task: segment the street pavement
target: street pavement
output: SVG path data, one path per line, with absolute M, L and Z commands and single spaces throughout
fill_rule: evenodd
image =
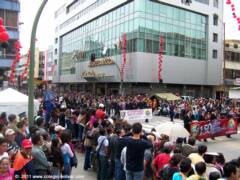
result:
M 205 143 L 208 147 L 208 152 L 219 152 L 223 153 L 227 161 L 236 158 L 240 156 L 240 134 L 236 134 L 238 135 L 232 135 L 232 138 L 228 138 L 224 136 L 215 138 L 215 140 L 209 140 L 208 138 L 208 142 L 197 142 L 197 144 L 200 143 Z M 73 168 L 72 173 L 73 179 L 97 180 L 96 179 L 96 173 L 91 170 L 85 171 L 83 170 L 84 158 L 84 154 L 77 153 L 78 162 L 78 166 L 77 168 Z M 153 128 L 163 123 L 168 122 L 171 120 L 167 117 L 162 117 L 154 116 L 152 120 L 151 120 L 147 123 L 143 121 L 141 122 L 144 130 L 149 131 Z M 180 125 L 183 126 L 183 124 L 182 120 L 177 119 L 173 120 Z M 240 131 L 237 132 L 240 133 Z

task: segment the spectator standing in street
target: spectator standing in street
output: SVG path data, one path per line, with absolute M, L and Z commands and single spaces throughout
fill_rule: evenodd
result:
M 125 143 L 127 149 L 126 150 L 126 180 L 130 180 L 143 179 L 144 173 L 144 164 L 143 166 L 144 160 L 144 154 L 145 150 L 153 147 L 152 142 L 147 140 L 146 136 L 145 139 L 142 139 L 141 134 L 142 136 L 142 125 L 139 123 L 134 123 L 132 127 L 132 137 L 128 138 L 126 138 L 126 145 Z
M 74 156 L 74 154 L 72 150 L 71 149 L 70 145 L 68 143 L 71 139 L 71 137 L 69 133 L 67 132 L 63 132 L 61 137 L 62 143 L 61 150 L 63 158 L 64 163 L 63 176 L 64 176 L 63 179 L 65 180 L 69 180 L 70 178 L 71 173 L 72 169 L 71 164 L 71 158 L 75 157 Z
M 28 178 L 23 178 L 21 177 L 27 176 L 31 177 L 29 179 L 35 175 L 35 169 L 33 164 L 32 155 L 32 142 L 28 139 L 24 139 L 21 144 L 21 151 L 18 152 L 15 159 L 13 164 L 13 168 L 15 171 L 15 178 L 18 179 L 26 179 Z
M 99 165 L 98 169 L 97 178 L 99 180 L 107 180 L 108 164 L 109 146 L 109 141 L 105 134 L 106 134 L 106 132 L 104 128 L 100 128 L 99 132 L 100 136 L 99 135 L 98 142 L 97 151 L 99 159 Z
M 38 179 L 43 179 L 47 176 L 50 169 L 50 163 L 48 162 L 46 157 L 41 147 L 43 144 L 43 138 L 41 134 L 39 133 L 37 133 L 32 136 L 33 149 L 32 147 L 32 149 L 33 163 L 36 171 L 36 175 L 43 177 Z
M 0 161 L 0 179 L 3 180 L 13 180 L 14 178 L 14 169 L 12 168 L 10 168 L 10 164 L 11 164 L 9 159 L 6 156 L 4 159 L 3 157 Z
M 175 121 L 173 120 L 174 118 L 174 113 L 175 115 L 174 111 L 175 107 L 173 103 L 171 103 L 169 107 L 169 115 L 171 122 Z

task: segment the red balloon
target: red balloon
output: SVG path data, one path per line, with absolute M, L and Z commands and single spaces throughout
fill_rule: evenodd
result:
M 3 18 L 0 17 L 0 26 L 3 25 Z
M 7 32 L 3 32 L 1 33 L 0 34 L 0 41 L 4 42 L 9 40 L 9 36 Z
M 227 0 L 226 4 L 231 4 L 231 1 L 229 0 Z
M 0 25 L 0 33 L 7 31 L 6 30 L 4 26 L 2 25 Z

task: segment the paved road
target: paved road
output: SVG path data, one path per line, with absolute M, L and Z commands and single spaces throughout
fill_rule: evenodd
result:
M 232 138 L 220 137 L 215 138 L 215 140 L 207 140 L 209 141 L 204 144 L 207 144 L 209 153 L 210 152 L 222 152 L 225 156 L 227 160 L 230 160 L 239 156 L 240 156 L 240 134 L 236 134 L 238 135 L 233 135 Z M 78 157 L 79 162 L 79 166 L 75 169 L 75 167 L 72 172 L 72 175 L 75 176 L 73 179 L 95 180 L 96 180 L 96 173 L 91 170 L 85 171 L 83 169 L 84 155 L 78 153 L 77 157 Z M 142 122 L 144 130 L 150 130 L 158 125 L 169 121 L 169 118 L 163 117 L 154 117 L 154 119 L 148 123 Z M 180 120 L 175 120 L 175 123 L 177 123 L 182 126 L 182 121 Z

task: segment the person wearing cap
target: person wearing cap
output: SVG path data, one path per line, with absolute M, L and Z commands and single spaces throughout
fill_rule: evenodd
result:
M 32 149 L 33 163 L 36 171 L 36 175 L 38 175 L 44 177 L 46 174 L 47 176 L 50 169 L 50 163 L 48 162 L 46 157 L 41 147 L 42 146 L 44 142 L 43 141 L 43 135 L 42 137 L 41 133 L 35 133 L 32 137 L 33 148 Z
M 14 161 L 13 166 L 14 171 L 15 169 L 15 178 L 18 179 L 24 179 L 22 180 L 28 179 L 26 176 L 31 178 L 34 174 L 35 176 L 35 170 L 32 159 L 32 142 L 28 139 L 24 139 L 21 144 L 21 149 L 17 154 Z
M 63 131 L 64 133 L 65 128 L 59 125 L 56 125 L 54 129 L 56 133 L 56 137 L 60 142 L 61 145 L 62 143 L 61 138 Z
M 104 121 L 105 117 L 104 106 L 105 105 L 101 103 L 100 102 L 99 107 L 96 111 L 96 116 L 95 114 L 97 121 Z
M 158 177 L 159 176 L 159 172 L 164 166 L 168 164 L 171 158 L 170 154 L 173 149 L 173 143 L 169 142 L 165 142 L 164 144 L 163 153 L 158 154 L 154 159 L 152 162 L 152 166 L 153 172 L 154 172 L 156 177 Z
M 15 131 L 12 129 L 7 129 L 5 132 L 5 137 L 8 143 L 7 152 L 8 152 L 10 161 L 13 163 L 14 158 L 17 152 L 20 148 L 17 144 L 15 140 Z

